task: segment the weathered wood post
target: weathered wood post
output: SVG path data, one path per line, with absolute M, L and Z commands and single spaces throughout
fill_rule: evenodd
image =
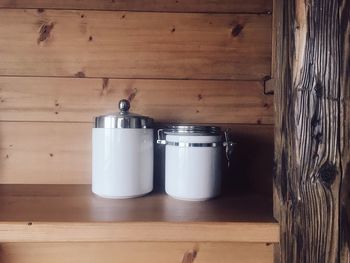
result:
M 281 225 L 280 262 L 317 263 L 349 262 L 348 223 L 350 218 L 349 201 L 350 191 L 348 182 L 350 175 L 350 140 L 349 82 L 350 70 L 349 51 L 350 31 L 349 20 L 350 0 L 276 0 L 274 9 L 275 15 L 276 44 L 275 51 L 275 98 L 276 122 L 275 139 L 275 163 L 276 167 L 274 180 L 275 214 Z

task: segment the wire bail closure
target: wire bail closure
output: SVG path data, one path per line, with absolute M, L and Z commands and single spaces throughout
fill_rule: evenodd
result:
M 233 153 L 234 147 L 237 144 L 229 140 L 229 134 L 230 130 L 228 129 L 226 129 L 224 133 L 225 138 L 225 142 L 223 142 L 223 146 L 225 147 L 225 151 L 227 162 L 227 166 L 230 167 L 230 161 Z
M 229 129 L 228 129 L 224 131 L 224 135 L 225 141 L 221 143 L 216 142 L 210 143 L 202 143 L 174 142 L 170 142 L 165 139 L 165 136 L 164 129 L 158 129 L 157 133 L 158 137 L 157 140 L 157 144 L 184 147 L 225 147 L 225 153 L 227 161 L 227 166 L 230 167 L 230 163 L 234 147 L 236 143 L 233 142 L 229 140 Z

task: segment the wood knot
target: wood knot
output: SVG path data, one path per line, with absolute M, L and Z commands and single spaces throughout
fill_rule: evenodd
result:
M 320 121 L 319 117 L 318 117 L 316 112 L 315 112 L 312 117 L 311 120 L 311 126 L 314 128 L 319 125 Z
M 39 36 L 37 42 L 39 45 L 42 42 L 46 41 L 50 36 L 51 32 L 54 27 L 54 23 L 52 22 L 50 23 L 45 23 L 41 25 L 39 32 Z
M 317 145 L 321 143 L 323 136 L 322 132 L 318 132 L 313 136 L 315 140 Z
M 198 253 L 197 252 L 195 249 L 191 249 L 193 250 L 186 251 L 184 254 L 182 261 L 182 263 L 193 263 L 195 259 L 196 258 Z
M 317 82 L 314 88 L 316 96 L 318 97 L 316 98 L 321 98 L 323 95 L 323 88 L 321 83 Z
M 232 29 L 231 34 L 233 37 L 237 37 L 242 31 L 244 27 L 243 25 L 239 24 L 238 24 Z
M 321 183 L 327 187 L 330 187 L 334 182 L 338 172 L 337 173 L 337 168 L 335 164 L 331 162 L 325 162 L 321 167 L 319 171 L 319 177 L 321 181 Z
M 129 101 L 130 102 L 132 102 L 136 96 L 138 91 L 135 87 L 134 89 L 132 89 L 129 91 L 128 92 L 129 94 L 127 98 Z
M 82 71 L 78 71 L 80 72 L 77 72 L 74 76 L 78 78 L 84 78 L 85 77 L 85 73 Z
M 102 81 L 102 89 L 100 95 L 101 96 L 106 95 L 108 91 L 109 82 L 109 78 L 103 78 Z

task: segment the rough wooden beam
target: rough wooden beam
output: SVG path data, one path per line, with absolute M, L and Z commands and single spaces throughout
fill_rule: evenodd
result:
M 349 20 L 350 0 L 327 0 L 291 0 L 289 1 L 275 1 L 274 11 L 279 19 L 275 22 L 277 36 L 275 75 L 275 107 L 276 111 L 275 152 L 276 173 L 274 178 L 275 196 L 275 216 L 279 219 L 281 228 L 281 251 L 280 258 L 281 262 L 316 263 L 349 262 L 348 253 L 348 204 L 349 194 L 347 181 L 349 177 L 349 70 Z

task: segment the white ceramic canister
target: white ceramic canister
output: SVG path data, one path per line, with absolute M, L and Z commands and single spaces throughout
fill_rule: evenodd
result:
M 185 125 L 178 126 L 171 126 L 165 129 L 158 130 L 158 138 L 157 143 L 165 145 L 165 188 L 167 194 L 177 199 L 192 201 L 203 201 L 214 197 L 220 194 L 221 188 L 221 174 L 222 156 L 225 148 L 227 158 L 233 149 L 233 143 L 227 140 L 227 134 L 222 132 L 220 127 Z
M 152 127 L 153 123 L 152 119 L 148 117 L 135 114 L 129 112 L 130 104 L 128 100 L 121 100 L 119 103 L 120 112 L 113 114 L 95 117 L 95 126 L 92 132 L 92 190 L 96 195 L 107 198 L 130 198 L 144 195 L 152 191 L 153 187 L 153 131 Z

